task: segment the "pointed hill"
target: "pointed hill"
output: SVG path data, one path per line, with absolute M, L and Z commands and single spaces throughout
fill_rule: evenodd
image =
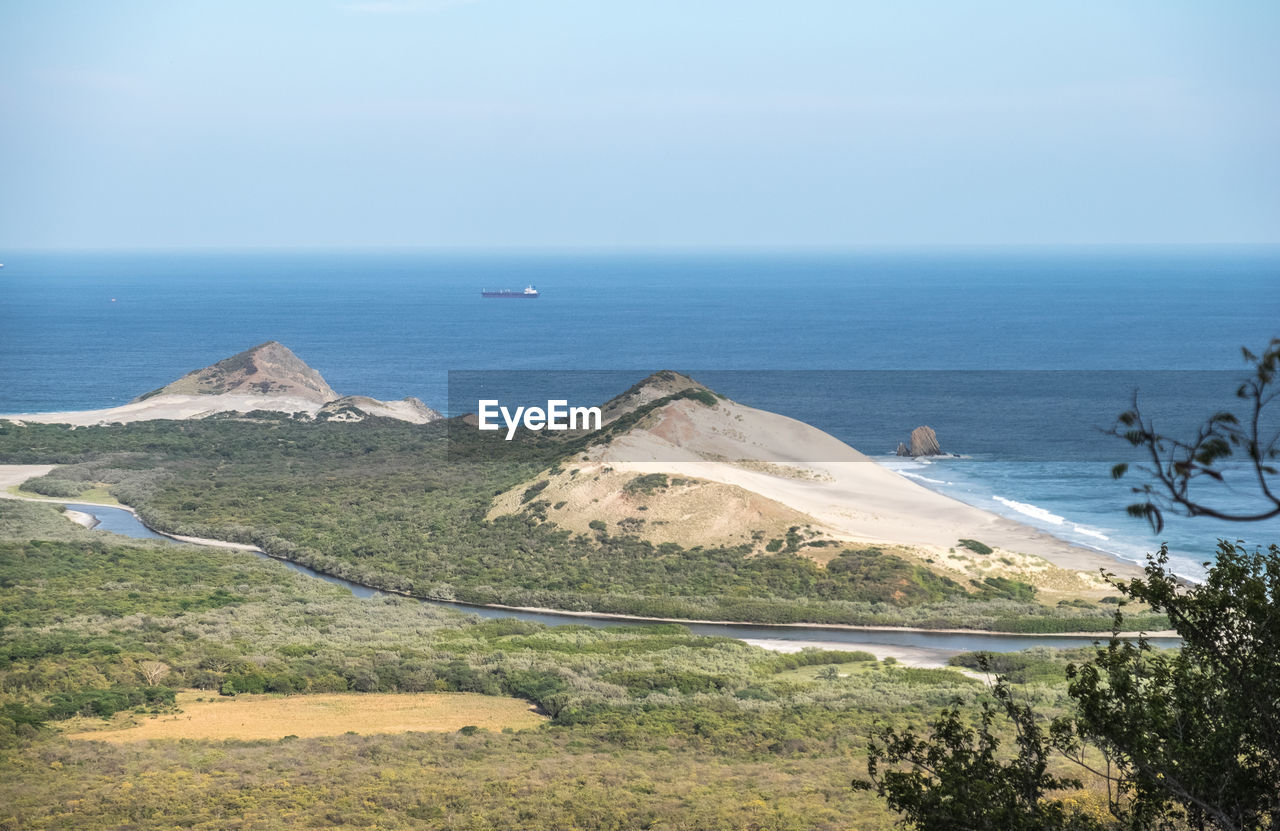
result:
M 195 370 L 167 385 L 134 399 L 133 404 L 159 395 L 214 395 L 238 393 L 268 396 L 277 395 L 310 400 L 322 404 L 339 399 L 339 395 L 327 383 L 317 370 L 310 367 L 285 346 L 275 341 L 269 341 L 203 368 Z

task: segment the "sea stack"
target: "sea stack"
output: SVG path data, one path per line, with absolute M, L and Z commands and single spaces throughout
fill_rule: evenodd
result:
M 909 443 L 899 443 L 895 454 L 899 456 L 920 457 L 943 455 L 934 430 L 928 426 L 920 426 L 913 430 L 909 439 Z

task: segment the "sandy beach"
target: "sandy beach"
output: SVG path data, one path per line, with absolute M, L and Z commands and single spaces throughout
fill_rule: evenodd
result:
M 969 505 L 929 489 L 881 465 L 832 436 L 795 419 L 722 400 L 714 409 L 686 399 L 666 406 L 654 423 L 633 431 L 597 451 L 592 461 L 640 474 L 661 472 L 735 485 L 807 515 L 839 539 L 855 542 L 918 546 L 943 552 L 954 547 L 961 538 L 979 540 L 992 547 L 1040 558 L 1060 568 L 1095 576 L 1102 568 L 1123 576 L 1140 574 L 1138 566 L 1097 551 L 1073 545 L 1034 528 Z
M 0 465 L 0 498 L 27 498 L 17 496 L 9 492 L 10 488 L 20 485 L 29 479 L 45 475 L 54 469 L 55 465 Z
M 797 653 L 806 648 L 817 648 L 828 650 L 868 652 L 880 660 L 889 657 L 894 658 L 901 665 L 913 667 L 938 668 L 948 666 L 948 659 L 959 651 L 919 647 L 902 646 L 874 643 L 860 644 L 835 641 L 826 642 L 796 641 L 792 640 L 745 638 L 743 642 L 762 648 L 783 653 Z
M 148 420 L 173 420 L 196 419 L 223 412 L 247 413 L 256 410 L 267 410 L 285 412 L 303 412 L 314 415 L 323 405 L 315 401 L 298 397 L 250 395 L 245 394 L 224 394 L 220 395 L 164 395 L 115 407 L 94 410 L 6 414 L 0 415 L 0 419 L 24 423 L 68 424 L 74 426 L 92 426 Z
M 99 524 L 99 520 L 91 514 L 71 509 L 67 509 L 63 514 L 70 520 L 87 528 L 91 529 Z

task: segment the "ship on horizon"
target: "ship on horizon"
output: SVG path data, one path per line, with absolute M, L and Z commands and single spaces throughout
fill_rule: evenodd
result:
M 514 298 L 535 299 L 539 296 L 539 292 L 533 285 L 529 285 L 522 291 L 517 291 L 508 289 L 498 290 L 483 289 L 481 293 L 483 298 Z

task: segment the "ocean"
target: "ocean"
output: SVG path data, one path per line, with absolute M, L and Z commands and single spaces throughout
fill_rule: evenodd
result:
M 99 408 L 122 404 L 185 373 L 270 339 L 286 344 L 342 393 L 388 398 L 417 396 L 438 409 L 457 412 L 468 405 L 458 378 L 521 379 L 527 389 L 595 404 L 658 369 L 682 370 L 738 401 L 812 422 L 923 484 L 1084 545 L 1136 560 L 1167 540 L 1180 571 L 1196 576 L 1221 537 L 1263 544 L 1280 540 L 1280 522 L 1236 524 L 1172 517 L 1160 537 L 1124 513 L 1133 481 L 1109 479 L 1110 464 L 1131 458 L 1127 445 L 1102 433 L 1138 388 L 1142 404 L 1172 429 L 1185 430 L 1225 404 L 1246 370 L 1239 347 L 1258 350 L 1280 332 L 1280 249 L 1189 247 L 1154 249 L 937 249 L 827 253 L 463 253 L 391 252 L 96 253 L 4 252 L 0 283 L 0 413 Z M 933 426 L 948 457 L 924 462 L 889 455 L 920 423 Z M 538 300 L 483 300 L 481 288 L 522 288 L 530 283 L 543 293 Z

